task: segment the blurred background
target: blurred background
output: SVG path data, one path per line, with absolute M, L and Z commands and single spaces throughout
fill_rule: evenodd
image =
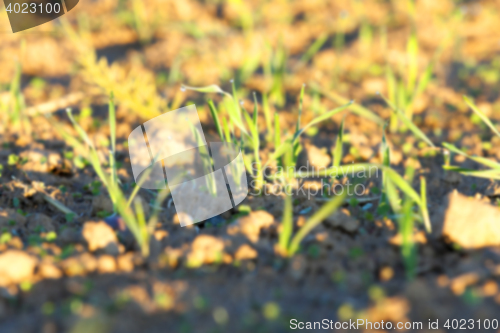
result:
M 401 240 L 387 243 L 394 226 L 384 220 L 376 226 L 387 226 L 387 234 L 366 228 L 370 216 L 357 207 L 352 214 L 363 220 L 360 234 L 319 229 L 308 241 L 329 239 L 285 262 L 272 250 L 277 228 L 262 232 L 259 242 L 227 257 L 215 258 L 211 253 L 240 243 L 227 244 L 226 231 L 210 231 L 206 238 L 197 238 L 200 230 L 177 227 L 172 209 L 161 218 L 162 228 L 154 236 L 159 245 L 153 260 L 139 257 L 138 250 L 118 254 L 86 251 L 91 234 L 81 236 L 81 226 L 88 220 L 98 221 L 106 208 L 87 162 L 65 146 L 65 139 L 47 118 L 50 114 L 69 127 L 65 109 L 72 107 L 79 122 L 99 148 L 109 146 L 106 113 L 111 92 L 117 105 L 118 176 L 132 183 L 126 143 L 130 131 L 153 116 L 196 102 L 202 124 L 212 136 L 216 134 L 205 95 L 181 87 L 216 85 L 235 92 L 244 105 L 251 105 L 253 91 L 261 102 L 265 97 L 271 115 L 278 113 L 284 133 L 294 131 L 301 89 L 305 83 L 304 114 L 305 120 L 352 100 L 381 117 L 387 125 L 394 151 L 390 161 L 400 169 L 408 163 L 402 156 L 422 148 L 400 128 L 380 94 L 402 109 L 433 141 L 459 143 L 471 152 L 500 159 L 500 139 L 484 133 L 487 128 L 468 108 L 461 95 L 473 96 L 479 109 L 494 121 L 500 120 L 500 1 L 404 0 L 285 0 L 259 1 L 81 0 L 75 9 L 57 20 L 13 35 L 4 6 L 0 5 L 0 162 L 0 207 L 12 210 L 0 211 L 0 252 L 19 251 L 2 264 L 11 267 L 0 281 L 0 332 L 229 332 L 287 332 L 292 317 L 303 321 L 367 318 L 373 321 L 423 321 L 452 318 L 494 319 L 500 300 L 496 275 L 483 273 L 490 263 L 499 264 L 497 250 L 470 255 L 426 239 L 421 242 L 418 278 L 408 282 L 399 256 Z M 381 126 L 351 113 L 346 119 L 348 135 L 345 161 L 380 161 L 378 151 L 382 136 Z M 445 195 L 456 187 L 468 195 L 487 193 L 488 181 L 460 181 L 440 171 L 442 160 L 431 160 L 418 166 L 430 170 L 429 197 L 431 219 L 439 220 Z M 259 213 L 251 218 L 263 230 L 282 215 L 283 202 L 257 198 L 246 204 Z M 317 151 L 333 146 L 342 117 L 339 113 L 320 135 L 309 131 L 309 159 L 326 155 Z M 19 181 L 43 182 L 46 192 L 80 214 L 73 229 L 66 214 L 52 208 Z M 317 211 L 319 204 L 300 202 L 295 213 Z M 27 229 L 18 235 L 10 228 L 22 220 Z M 204 263 L 187 269 L 191 257 Z M 221 102 L 222 97 L 214 94 L 209 97 Z M 266 136 L 266 122 L 260 135 Z M 19 253 L 30 253 L 28 260 Z

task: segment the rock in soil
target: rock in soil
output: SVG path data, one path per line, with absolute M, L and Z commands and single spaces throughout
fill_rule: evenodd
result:
M 195 238 L 192 244 L 191 251 L 188 255 L 187 259 L 189 263 L 193 265 L 204 264 L 204 263 L 209 264 L 214 262 L 218 259 L 222 257 L 224 248 L 224 242 L 220 239 L 216 237 L 208 235 L 200 235 Z
M 500 246 L 500 210 L 488 204 L 460 194 L 457 191 L 448 195 L 448 207 L 445 213 L 442 235 L 446 238 L 466 249 L 474 249 L 492 246 Z
M 313 145 L 310 145 L 306 147 L 307 160 L 308 161 L 310 165 L 316 169 L 320 169 L 325 168 L 329 166 L 332 160 L 330 156 L 326 152 L 326 151 L 319 148 Z
M 86 252 L 78 256 L 68 258 L 60 262 L 60 265 L 64 272 L 68 276 L 75 276 L 84 275 L 91 272 L 95 271 L 97 267 L 97 261 L 95 257 L 90 253 Z
M 50 263 L 41 263 L 38 268 L 38 273 L 42 278 L 47 279 L 58 279 L 62 277 L 62 273 L 60 269 L 54 265 Z
M 338 211 L 326 218 L 325 223 L 333 227 L 337 227 L 345 231 L 352 233 L 356 232 L 358 229 L 360 224 L 358 220 L 350 215 L 350 213 L 347 209 L 343 209 Z
M 247 244 L 244 244 L 239 247 L 234 256 L 236 260 L 246 260 L 253 259 L 257 258 L 258 254 L 257 251 Z
M 274 223 L 274 217 L 266 211 L 255 211 L 246 216 L 240 218 L 234 223 L 228 226 L 227 231 L 228 235 L 234 235 L 239 233 L 243 234 L 250 240 L 255 243 L 259 240 L 260 229 L 269 227 Z
M 44 214 L 40 213 L 36 213 L 34 214 L 29 216 L 27 221 L 28 223 L 28 230 L 30 231 L 34 231 L 38 228 L 42 227 L 44 230 L 49 232 L 51 231 L 55 231 L 56 229 L 56 222 L 54 221 L 49 217 Z
M 32 277 L 37 261 L 34 257 L 31 256 L 24 252 L 16 250 L 8 250 L 0 255 L 0 286 L 6 286 L 10 284 L 16 284 L 28 280 Z
M 34 149 L 32 150 L 25 151 L 20 154 L 20 157 L 28 161 L 22 165 L 22 169 L 26 171 L 46 173 L 47 172 L 51 172 L 57 169 L 63 169 L 63 161 L 59 153 L 53 151 Z
M 103 255 L 98 258 L 97 264 L 97 268 L 100 273 L 111 273 L 115 272 L 117 267 L 115 259 L 112 256 L 108 255 Z
M 89 251 L 96 251 L 96 250 L 108 248 L 114 245 L 118 249 L 118 240 L 116 235 L 112 228 L 104 222 L 100 221 L 101 222 L 86 222 L 83 227 L 82 234 L 88 245 Z

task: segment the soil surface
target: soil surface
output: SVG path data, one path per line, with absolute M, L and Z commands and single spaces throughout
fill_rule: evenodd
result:
M 413 101 L 413 121 L 438 148 L 448 141 L 466 152 L 499 161 L 500 139 L 468 108 L 461 95 L 469 95 L 494 124 L 500 122 L 500 58 L 499 1 L 418 0 L 413 10 L 408 1 L 157 1 L 81 1 L 75 9 L 60 19 L 23 33 L 10 34 L 6 12 L 0 12 L 0 59 L 0 144 L 0 332 L 289 332 L 293 318 L 298 322 L 366 320 L 371 322 L 422 323 L 422 329 L 381 329 L 377 331 L 424 332 L 458 331 L 444 326 L 448 319 L 474 319 L 473 332 L 483 331 L 486 322 L 500 321 L 500 221 L 498 181 L 469 177 L 443 169 L 445 161 L 439 149 L 428 149 L 410 130 L 386 128 L 392 167 L 402 175 L 409 164 L 416 169 L 412 184 L 417 193 L 425 176 L 432 233 L 416 220 L 413 237 L 417 252 L 413 276 L 409 276 L 403 255 L 401 228 L 396 216 L 379 213 L 382 173 L 359 179 L 365 191 L 311 231 L 304 239 L 297 254 L 285 258 L 277 248 L 284 206 L 283 194 L 260 196 L 250 193 L 241 206 L 202 223 L 181 228 L 170 196 L 164 203 L 150 243 L 150 255 L 144 258 L 130 233 L 114 229 L 113 204 L 91 165 L 73 150 L 54 123 L 77 136 L 64 109 L 71 107 L 77 121 L 90 137 L 103 161 L 109 156 L 108 95 L 113 92 L 117 106 L 117 149 L 118 177 L 127 196 L 135 188 L 127 146 L 128 135 L 136 127 L 158 114 L 195 102 L 207 139 L 219 137 L 206 100 L 210 97 L 222 106 L 222 96 L 182 90 L 180 85 L 201 86 L 215 84 L 230 92 L 233 78 L 245 109 L 253 110 L 252 92 L 269 95 L 270 114 L 279 113 L 282 136 L 295 131 L 301 86 L 306 83 L 301 124 L 342 104 L 331 92 L 368 109 L 388 123 L 393 112 L 377 93 L 390 97 L 389 67 L 402 87 L 409 83 L 407 42 L 414 30 L 418 39 L 417 77 L 433 62 L 432 76 L 426 90 Z M 343 163 L 380 163 L 383 126 L 347 110 L 319 124 L 300 138 L 303 149 L 297 165 L 330 166 L 341 122 L 345 115 Z M 297 192 L 293 197 L 294 232 L 328 200 L 324 197 Z M 261 105 L 258 120 L 261 132 L 261 157 L 265 163 L 274 149 Z M 157 192 L 140 189 L 139 193 L 147 216 L 151 213 Z M 454 153 L 450 164 L 480 170 L 481 165 Z M 304 180 L 304 188 L 318 189 L 319 178 Z M 51 203 L 52 197 L 76 214 L 66 214 Z M 345 329 L 312 327 L 311 331 L 350 331 Z M 16 117 L 11 106 L 18 102 L 21 113 Z M 19 92 L 12 92 L 19 69 Z M 438 319 L 438 331 L 427 326 Z M 364 326 L 357 331 L 376 331 Z

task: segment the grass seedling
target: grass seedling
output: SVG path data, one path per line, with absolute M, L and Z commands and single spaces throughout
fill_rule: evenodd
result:
M 500 163 L 484 157 L 469 155 L 452 144 L 448 143 L 443 143 L 443 146 L 451 153 L 461 155 L 482 165 L 489 169 L 483 170 L 479 170 L 463 168 L 449 165 L 449 161 L 451 160 L 451 156 L 448 157 L 447 162 L 443 167 L 446 170 L 457 172 L 467 176 L 491 179 L 500 180 Z M 473 100 L 466 96 L 464 96 L 464 101 L 483 122 L 500 138 L 500 133 L 497 128 L 485 114 L 474 104 Z
M 333 154 L 333 167 L 339 167 L 343 156 L 343 139 L 344 125 L 345 117 L 344 117 L 341 123 L 338 136 L 337 137 L 335 146 Z
M 384 191 L 386 192 L 389 202 L 390 200 L 390 193 L 394 193 L 398 189 L 413 200 L 414 203 L 419 207 L 420 213 L 420 218 L 426 228 L 427 232 L 431 233 L 431 225 L 428 210 L 426 204 L 426 200 L 421 198 L 425 195 L 425 182 L 421 184 L 421 194 L 418 194 L 406 180 L 393 169 L 389 166 L 372 163 L 356 163 L 352 164 L 342 165 L 338 167 L 333 167 L 318 171 L 308 172 L 295 172 L 293 177 L 298 178 L 321 177 L 330 177 L 345 176 L 351 174 L 366 173 L 371 174 L 373 170 L 381 170 L 383 174 L 384 184 Z M 394 200 L 391 204 L 395 204 Z
M 16 126 L 20 126 L 22 132 L 27 135 L 31 130 L 30 122 L 26 119 L 24 114 L 25 104 L 24 97 L 21 90 L 21 80 L 22 70 L 20 62 L 16 61 L 14 76 L 11 80 L 9 92 L 6 99 L 0 98 L 0 111 L 2 111 L 1 117 L 4 129 L 11 125 Z
M 413 30 L 407 43 L 407 67 L 400 70 L 401 74 L 400 80 L 388 64 L 386 67 L 386 78 L 388 90 L 389 103 L 394 110 L 401 110 L 400 113 L 404 114 L 405 118 L 411 123 L 413 118 L 413 109 L 415 100 L 426 90 L 432 76 L 435 60 L 442 50 L 440 49 L 436 52 L 433 59 L 422 73 L 418 77 L 418 52 L 419 48 L 417 35 L 415 30 Z M 398 119 L 402 119 L 400 114 L 396 113 L 391 116 L 390 127 L 390 132 L 396 132 L 399 126 Z M 408 121 L 403 121 L 404 126 L 408 127 Z
M 402 244 L 401 251 L 403 259 L 407 277 L 409 280 L 413 279 L 416 273 L 417 260 L 417 248 L 416 248 L 413 236 L 414 228 L 414 223 L 413 200 L 409 196 L 405 196 L 399 217 L 399 231 L 402 237 Z M 406 174 L 410 182 L 413 177 L 413 169 L 408 167 Z
M 384 124 L 384 120 L 375 113 L 359 104 L 354 103 L 348 99 L 343 97 L 337 93 L 330 90 L 326 90 L 322 88 L 316 83 L 312 81 L 311 85 L 313 89 L 322 95 L 331 100 L 339 104 L 344 105 L 350 103 L 349 110 L 353 113 L 359 116 L 374 122 L 381 126 L 385 125 Z
M 323 205 L 321 209 L 311 216 L 292 238 L 293 232 L 293 208 L 291 192 L 291 173 L 286 173 L 284 176 L 286 185 L 285 190 L 285 194 L 283 214 L 281 229 L 279 236 L 278 246 L 279 250 L 283 255 L 291 257 L 298 251 L 301 242 L 305 237 L 312 230 L 340 207 L 344 202 L 348 192 L 344 190 L 341 194 L 336 196 L 327 203 Z M 290 170 L 295 165 L 293 159 L 294 161 L 293 151 L 289 148 L 283 156 L 284 164 L 286 170 Z
M 73 46 L 76 53 L 76 62 L 79 66 L 79 74 L 83 80 L 93 86 L 93 90 L 97 95 L 104 94 L 109 95 L 112 91 L 116 99 L 120 101 L 121 105 L 141 117 L 149 119 L 159 115 L 162 111 L 167 109 L 167 101 L 160 96 L 157 92 L 156 79 L 152 73 L 148 73 L 139 68 L 127 69 L 116 63 L 109 64 L 105 57 L 98 58 L 96 51 L 92 46 L 91 37 L 91 33 L 86 24 L 80 24 L 78 32 L 74 29 L 67 19 L 62 18 L 61 22 L 64 32 Z
M 233 142 L 239 145 L 242 151 L 247 147 L 253 152 L 249 155 L 245 153 L 244 157 L 245 167 L 255 180 L 254 184 L 257 191 L 264 187 L 264 170 L 271 162 L 277 161 L 291 146 L 294 152 L 293 157 L 293 165 L 295 165 L 298 155 L 302 148 L 299 138 L 308 128 L 328 119 L 345 109 L 353 103 L 351 102 L 320 115 L 301 128 L 301 117 L 303 110 L 303 99 L 305 90 L 305 86 L 302 87 L 299 100 L 299 108 L 295 132 L 284 139 L 281 138 L 281 129 L 277 112 L 274 117 L 274 132 L 263 136 L 267 138 L 274 138 L 275 151 L 268 158 L 266 165 L 261 162 L 259 153 L 261 144 L 260 137 L 260 131 L 258 127 L 258 102 L 254 94 L 254 108 L 252 117 L 243 106 L 236 102 L 234 83 L 232 84 L 233 94 L 223 91 L 218 85 L 212 85 L 204 87 L 199 87 L 183 86 L 183 89 L 196 91 L 206 93 L 217 93 L 222 94 L 226 97 L 223 101 L 227 113 L 225 117 L 218 111 L 213 102 L 209 104 L 210 110 L 219 135 L 224 137 L 229 142 Z M 241 134 L 240 141 L 236 141 L 235 134 L 233 128 L 237 128 Z
M 297 67 L 305 64 L 309 62 L 317 52 L 318 52 L 328 39 L 329 36 L 328 33 L 322 33 L 306 51 L 302 56 L 298 64 L 297 63 Z
M 327 203 L 322 206 L 314 215 L 309 218 L 306 222 L 299 230 L 292 239 L 289 244 L 288 250 L 287 252 L 289 256 L 293 256 L 299 249 L 300 244 L 303 239 L 317 226 L 338 209 L 344 203 L 347 196 L 347 190 L 343 190 L 342 194 L 336 196 Z
M 74 151 L 78 151 L 92 166 L 104 187 L 106 188 L 113 203 L 115 212 L 123 219 L 128 228 L 134 236 L 141 250 L 142 255 L 146 258 L 149 254 L 149 236 L 154 230 L 157 222 L 161 204 L 169 194 L 168 188 L 159 192 L 155 203 L 153 212 L 147 223 L 140 199 L 137 195 L 140 184 L 137 184 L 128 201 L 119 185 L 116 169 L 115 155 L 116 147 L 116 120 L 114 100 L 111 94 L 109 106 L 110 141 L 110 155 L 108 163 L 111 170 L 108 171 L 100 160 L 99 155 L 94 145 L 87 134 L 74 118 L 69 108 L 67 111 L 68 116 L 78 136 L 75 137 L 66 131 L 60 124 L 53 122 L 58 131 L 69 145 L 72 146 Z M 130 207 L 133 202 L 134 210 Z M 142 178 L 146 179 L 147 175 Z
M 270 55 L 269 60 L 264 62 L 264 72 L 266 76 L 271 79 L 272 83 L 271 88 L 269 92 L 269 100 L 275 104 L 279 107 L 282 107 L 285 103 L 285 90 L 284 85 L 286 70 L 287 52 L 281 39 L 274 53 L 269 44 L 267 48 Z
M 408 129 L 419 139 L 427 144 L 430 148 L 436 148 L 430 139 L 421 131 L 403 111 L 403 110 L 399 108 L 383 95 L 380 92 L 379 94 L 382 98 L 393 111 L 393 115 L 399 119 L 406 127 Z

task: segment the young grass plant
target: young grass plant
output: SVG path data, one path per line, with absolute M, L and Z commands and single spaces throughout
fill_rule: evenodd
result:
M 393 111 L 393 115 L 399 119 L 406 127 L 408 129 L 419 139 L 425 143 L 432 148 L 436 148 L 435 146 L 429 138 L 412 122 L 411 118 L 408 117 L 403 110 L 399 108 L 383 95 L 384 94 L 378 93 L 382 98 Z
M 291 185 L 289 174 L 285 174 L 285 193 L 282 223 L 278 244 L 279 252 L 285 256 L 291 257 L 299 250 L 300 244 L 305 237 L 318 225 L 337 210 L 344 202 L 347 195 L 348 191 L 344 190 L 341 194 L 334 197 L 319 210 L 309 218 L 303 226 L 293 236 L 293 210 L 292 197 L 289 189 Z M 293 158 L 293 151 L 289 149 L 284 156 L 284 165 L 287 170 L 294 166 Z
M 328 202 L 321 207 L 318 211 L 309 218 L 306 222 L 298 231 L 291 240 L 287 248 L 287 252 L 288 256 L 292 256 L 299 250 L 300 244 L 305 237 L 317 226 L 344 204 L 345 200 L 347 196 L 347 190 L 343 190 L 342 194 L 338 195 L 333 198 Z
M 415 276 L 417 261 L 417 251 L 414 241 L 414 221 L 415 215 L 413 210 L 414 200 L 411 196 L 405 195 L 404 200 L 400 199 L 397 193 L 389 180 L 386 184 L 387 193 L 392 207 L 395 212 L 397 212 L 397 219 L 399 223 L 399 230 L 402 240 L 401 252 L 407 276 L 407 278 L 411 280 Z M 414 171 L 410 166 L 406 171 L 406 177 L 410 182 L 413 178 Z
M 161 203 L 165 200 L 169 193 L 168 189 L 160 191 L 156 199 L 153 212 L 150 217 L 147 223 L 145 217 L 140 197 L 136 197 L 141 184 L 138 184 L 127 201 L 124 193 L 120 187 L 117 175 L 115 158 L 116 144 L 116 117 L 113 97 L 111 94 L 109 106 L 109 119 L 111 139 L 111 144 L 108 164 L 111 170 L 108 171 L 100 160 L 99 155 L 94 145 L 85 131 L 76 121 L 73 116 L 69 108 L 67 111 L 68 116 L 78 136 L 76 137 L 66 131 L 61 125 L 54 121 L 54 125 L 65 140 L 73 149 L 81 154 L 89 161 L 100 180 L 108 192 L 113 203 L 115 212 L 123 219 L 127 227 L 135 238 L 141 250 L 142 255 L 146 258 L 149 254 L 149 244 L 150 234 L 154 231 L 158 218 Z M 134 209 L 130 208 L 133 202 Z M 146 180 L 147 175 L 141 179 Z
M 447 164 L 442 167 L 446 170 L 457 172 L 467 176 L 471 176 L 481 178 L 500 180 L 500 163 L 484 157 L 469 155 L 452 144 L 450 143 L 443 143 L 443 146 L 451 153 L 461 155 L 486 167 L 486 170 L 478 170 L 465 168 L 461 168 L 456 166 L 451 166 Z M 500 133 L 495 125 L 491 121 L 475 104 L 471 98 L 464 96 L 464 100 L 466 103 L 479 118 L 500 138 Z M 448 160 L 452 160 L 450 155 Z
M 306 172 L 299 171 L 294 174 L 294 178 L 325 177 L 331 177 L 344 176 L 361 172 L 365 172 L 372 169 L 381 170 L 383 174 L 384 186 L 384 190 L 387 194 L 389 202 L 391 199 L 389 194 L 394 192 L 397 188 L 399 190 L 412 199 L 413 201 L 418 207 L 420 211 L 420 220 L 423 222 L 427 232 L 431 233 L 431 224 L 425 198 L 423 199 L 425 195 L 425 182 L 421 182 L 421 194 L 418 194 L 413 188 L 410 183 L 389 166 L 372 163 L 352 163 L 354 164 L 341 165 L 338 167 L 332 167 L 320 171 Z M 395 204 L 394 200 L 391 204 Z
M 401 69 L 402 76 L 399 80 L 389 65 L 386 66 L 386 78 L 388 90 L 388 95 L 391 106 L 394 110 L 401 110 L 391 116 L 390 127 L 391 132 L 396 132 L 399 127 L 398 119 L 403 121 L 404 126 L 403 129 L 408 128 L 408 124 L 412 122 L 414 109 L 414 102 L 427 88 L 432 76 L 436 58 L 440 53 L 442 49 L 438 49 L 433 58 L 422 73 L 418 77 L 418 54 L 419 48 L 417 35 L 414 28 L 407 43 L 407 67 Z M 399 113 L 405 116 L 404 120 Z
M 21 80 L 22 70 L 20 62 L 16 62 L 14 75 L 11 81 L 9 91 L 5 98 L 0 98 L 0 111 L 2 111 L 2 115 L 0 117 L 2 120 L 2 125 L 4 129 L 12 126 L 19 127 L 24 134 L 27 134 L 31 132 L 31 127 L 30 122 L 26 119 L 24 114 L 25 104 L 24 97 L 21 90 Z
M 264 177 L 264 170 L 271 163 L 280 159 L 287 150 L 293 149 L 292 163 L 294 167 L 298 156 L 302 148 L 299 138 L 308 128 L 328 119 L 336 114 L 341 112 L 354 102 L 351 101 L 344 105 L 318 116 L 304 126 L 301 126 L 301 118 L 303 110 L 303 99 L 305 91 L 305 85 L 302 87 L 299 100 L 299 108 L 295 132 L 286 136 L 284 139 L 280 136 L 282 132 L 279 121 L 279 115 L 275 112 L 274 119 L 274 127 L 268 127 L 269 130 L 274 130 L 274 133 L 268 133 L 262 136 L 268 140 L 274 139 L 274 152 L 270 154 L 265 164 L 262 163 L 259 153 L 261 145 L 260 132 L 258 125 L 258 102 L 254 93 L 254 107 L 252 116 L 247 112 L 243 106 L 237 103 L 236 90 L 233 82 L 232 86 L 233 94 L 226 92 L 216 85 L 212 85 L 204 87 L 194 87 L 182 85 L 182 89 L 206 93 L 217 93 L 222 94 L 226 97 L 221 104 L 225 106 L 226 112 L 226 116 L 222 115 L 213 102 L 209 100 L 209 107 L 219 136 L 229 142 L 232 142 L 240 146 L 243 152 L 248 147 L 253 153 L 249 155 L 244 153 L 244 162 L 248 172 L 253 176 L 255 189 L 259 191 L 263 188 L 265 182 Z M 236 139 L 234 128 L 239 129 L 240 137 L 240 141 Z M 266 124 L 269 120 L 271 115 L 265 116 Z

